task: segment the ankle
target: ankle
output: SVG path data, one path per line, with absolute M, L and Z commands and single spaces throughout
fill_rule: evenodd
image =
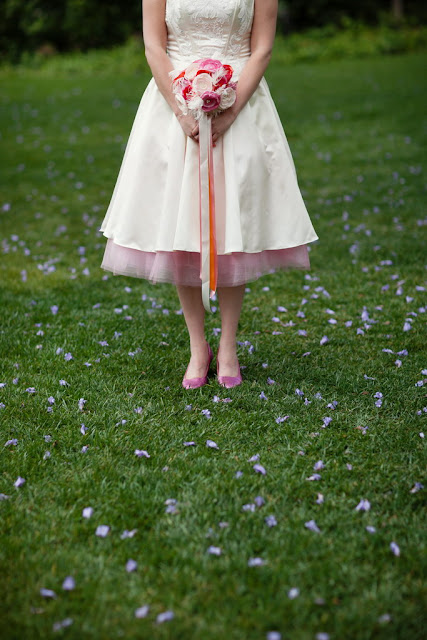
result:
M 218 351 L 220 351 L 224 353 L 236 353 L 237 349 L 237 345 L 235 340 L 220 340 Z

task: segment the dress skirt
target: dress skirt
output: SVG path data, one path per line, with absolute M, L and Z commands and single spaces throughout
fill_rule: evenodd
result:
M 101 228 L 107 243 L 101 267 L 115 274 L 145 278 L 153 283 L 162 282 L 200 287 L 199 154 L 198 143 L 185 135 L 175 115 L 152 79 L 142 97 L 132 127 L 113 194 Z M 218 264 L 218 286 L 236 286 L 256 279 L 277 269 L 309 269 L 308 244 L 318 239 L 299 190 L 295 168 L 287 140 L 265 78 L 263 80 L 231 126 L 219 140 L 213 150 L 215 181 L 215 215 Z

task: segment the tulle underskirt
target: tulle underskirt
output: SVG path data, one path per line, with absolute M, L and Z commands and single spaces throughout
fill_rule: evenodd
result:
M 200 256 L 199 252 L 175 251 L 170 252 L 166 251 L 149 252 L 118 245 L 109 237 L 106 246 L 101 268 L 111 272 L 115 275 L 123 275 L 146 279 L 153 283 L 171 283 L 176 285 L 201 286 L 200 269 Z M 218 287 L 226 287 L 237 286 L 257 279 L 263 275 L 275 272 L 276 269 L 310 269 L 310 264 L 307 244 L 288 248 L 273 250 L 266 250 L 255 253 L 236 253 L 218 255 Z

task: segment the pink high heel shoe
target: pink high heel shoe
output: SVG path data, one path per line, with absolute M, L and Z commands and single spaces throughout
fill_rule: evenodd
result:
M 242 378 L 240 369 L 239 365 L 239 374 L 237 377 L 229 376 L 219 376 L 219 350 L 218 348 L 217 359 L 217 378 L 220 385 L 226 388 L 232 388 L 241 384 L 242 382 Z
M 208 354 L 208 361 L 205 374 L 203 377 L 193 378 L 185 378 L 188 370 L 188 366 L 182 382 L 182 386 L 186 389 L 192 389 L 201 387 L 207 383 L 207 376 L 209 369 L 211 363 L 213 358 L 213 353 L 211 348 L 209 344 L 207 344 Z

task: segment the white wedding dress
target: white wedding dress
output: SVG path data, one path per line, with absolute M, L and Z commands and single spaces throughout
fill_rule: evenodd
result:
M 112 197 L 101 228 L 108 241 L 101 267 L 116 274 L 145 278 L 153 282 L 169 282 L 177 284 L 200 285 L 199 158 L 197 143 L 185 135 L 176 117 L 152 78 L 143 95 L 134 121 Z M 310 268 L 307 244 L 318 239 L 302 199 L 290 150 L 281 123 L 264 77 L 252 97 L 214 148 L 217 253 L 218 257 L 218 286 L 235 286 L 255 279 L 277 268 Z M 204 58 L 217 59 L 232 66 L 236 81 L 250 55 L 250 40 L 255 0 L 167 0 L 165 17 L 168 33 L 167 52 L 175 69 L 182 70 L 192 62 Z

